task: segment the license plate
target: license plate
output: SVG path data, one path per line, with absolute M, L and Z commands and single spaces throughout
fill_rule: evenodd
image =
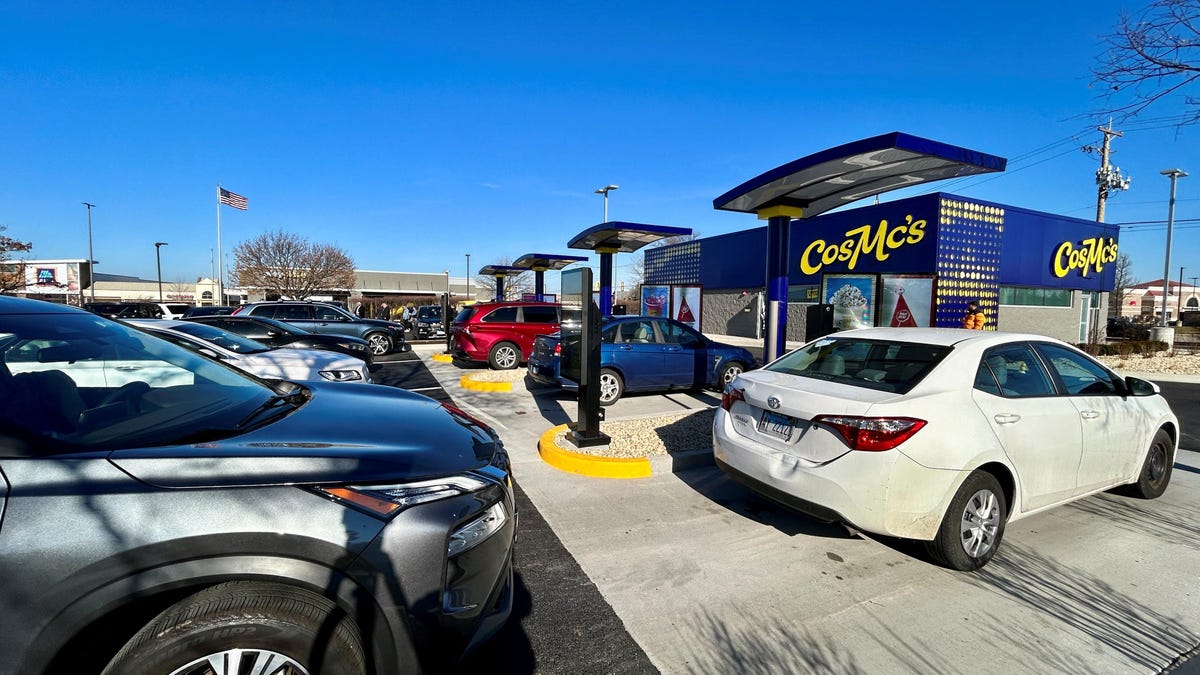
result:
M 793 420 L 789 417 L 768 411 L 765 409 L 758 425 L 758 430 L 763 433 L 768 435 L 777 437 L 785 441 L 789 441 L 793 431 Z

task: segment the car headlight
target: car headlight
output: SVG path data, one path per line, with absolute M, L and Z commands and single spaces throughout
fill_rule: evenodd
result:
M 409 507 L 479 491 L 497 485 L 492 482 L 475 476 L 462 474 L 437 479 L 399 484 L 359 486 L 320 487 L 315 490 L 339 501 L 346 502 L 380 516 L 390 517 Z
M 337 370 L 333 371 L 320 371 L 319 375 L 323 378 L 330 381 L 339 382 L 355 381 L 364 379 L 360 371 L 353 370 Z
M 479 516 L 458 528 L 451 533 L 447 550 L 448 557 L 456 556 L 476 546 L 501 529 L 506 523 L 508 519 L 506 510 L 502 502 L 497 502 Z

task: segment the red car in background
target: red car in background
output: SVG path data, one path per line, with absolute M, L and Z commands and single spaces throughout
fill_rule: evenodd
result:
M 558 303 L 520 301 L 479 303 L 463 308 L 454 319 L 451 328 L 451 352 L 457 360 L 475 362 L 486 362 L 494 369 L 512 369 L 527 361 L 532 351 L 534 339 L 538 335 L 558 332 L 565 311 Z

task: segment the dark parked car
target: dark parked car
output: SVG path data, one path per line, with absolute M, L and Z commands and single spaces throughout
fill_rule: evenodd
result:
M 1150 331 L 1150 324 L 1137 322 L 1128 317 L 1109 317 L 1107 321 L 1107 327 L 1106 332 L 1108 336 L 1114 338 L 1122 338 L 1134 340 L 1145 340 L 1149 339 Z
M 251 339 L 271 347 L 285 347 L 299 349 L 320 349 L 334 351 L 359 358 L 370 364 L 373 356 L 369 343 L 365 340 L 349 336 L 313 333 L 280 321 L 254 316 L 219 316 L 209 316 L 187 317 L 186 320 L 213 326 Z
M 418 338 L 425 339 L 445 336 L 445 327 L 443 321 L 442 309 L 440 305 L 429 305 L 418 307 L 415 314 L 415 331 Z
M 227 315 L 232 313 L 236 308 L 232 306 L 200 306 L 198 307 L 192 307 L 185 311 L 182 318 L 186 319 L 194 317 L 220 315 Z
M 83 308 L 91 312 L 111 318 L 122 319 L 180 318 L 192 307 L 185 303 L 172 303 L 140 302 L 134 301 L 132 302 L 116 302 L 84 303 Z
M 508 457 L 493 430 L 452 406 L 392 387 L 260 380 L 123 324 L 62 305 L 0 296 L 0 579 L 0 652 L 5 673 L 405 673 L 444 668 L 497 632 L 510 614 L 513 596 L 512 550 L 516 524 Z
M 411 347 L 405 342 L 403 325 L 395 322 L 358 317 L 341 307 L 326 303 L 300 301 L 253 302 L 239 306 L 232 315 L 271 318 L 291 324 L 315 333 L 345 335 L 363 339 L 370 343 L 372 353 L 377 356 L 394 351 L 408 351 Z
M 614 404 L 625 392 L 654 391 L 708 387 L 720 391 L 739 374 L 756 366 L 756 359 L 744 348 L 713 341 L 683 323 L 662 317 L 628 316 L 608 318 L 602 325 L 601 344 L 600 404 Z M 577 348 L 577 343 L 563 345 L 561 334 L 537 336 L 528 365 L 529 374 L 535 381 L 575 391 L 579 385 L 561 374 L 562 351 Z

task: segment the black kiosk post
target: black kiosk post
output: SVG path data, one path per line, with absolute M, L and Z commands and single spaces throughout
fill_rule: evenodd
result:
M 611 439 L 600 431 L 600 422 L 604 417 L 600 402 L 599 380 L 600 372 L 600 335 L 601 317 L 599 309 L 591 300 L 592 269 L 584 267 L 563 272 L 561 276 L 561 301 L 564 312 L 577 308 L 580 313 L 580 322 L 564 321 L 561 325 L 562 349 L 560 369 L 564 377 L 579 383 L 577 421 L 566 438 L 580 448 L 608 444 Z

